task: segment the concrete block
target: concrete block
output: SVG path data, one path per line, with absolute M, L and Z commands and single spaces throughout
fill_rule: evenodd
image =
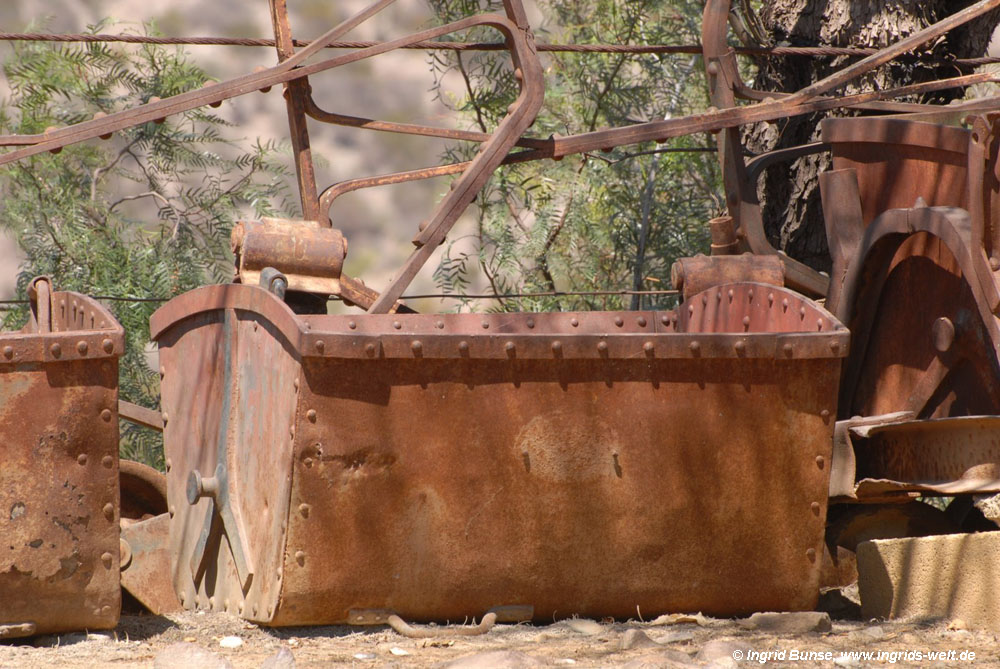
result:
M 955 534 L 913 538 L 865 541 L 858 545 L 857 562 L 862 614 L 864 618 L 933 618 L 960 619 L 977 628 L 998 627 L 1000 619 L 1000 531 L 970 534 Z

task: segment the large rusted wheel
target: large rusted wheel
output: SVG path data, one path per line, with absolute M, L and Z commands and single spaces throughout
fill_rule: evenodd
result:
M 121 504 L 120 517 L 126 521 L 139 521 L 168 512 L 166 475 L 144 464 L 128 460 L 121 460 L 119 474 L 120 478 Z
M 893 235 L 876 242 L 866 257 L 851 304 L 848 326 L 852 333 L 852 348 L 841 385 L 840 417 L 881 415 L 901 411 L 911 411 L 918 418 L 1000 414 L 1000 371 L 995 350 L 996 326 L 994 318 L 984 319 L 982 300 L 971 277 L 943 238 L 923 231 L 905 236 Z

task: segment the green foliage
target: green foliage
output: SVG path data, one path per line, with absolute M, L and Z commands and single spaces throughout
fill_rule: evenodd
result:
M 232 223 L 244 208 L 259 216 L 275 215 L 271 202 L 284 198 L 284 169 L 275 157 L 275 146 L 257 143 L 247 151 L 221 136 L 228 122 L 204 109 L 122 131 L 109 142 L 91 142 L 67 147 L 57 155 L 46 153 L 0 167 L 0 224 L 16 238 L 24 257 L 17 282 L 20 295 L 32 276 L 51 275 L 56 288 L 100 296 L 168 298 L 208 282 L 230 280 L 232 263 L 228 240 Z M 12 91 L 0 114 L 0 132 L 31 134 L 137 106 L 156 96 L 163 98 L 202 86 L 208 77 L 181 52 L 150 45 L 134 48 L 103 44 L 71 45 L 19 42 L 3 67 Z M 148 407 L 158 407 L 159 376 L 148 366 L 149 318 L 159 302 L 109 301 L 108 305 L 126 330 L 127 346 L 120 367 L 120 397 Z M 162 466 L 162 446 L 159 435 L 123 422 L 122 456 Z M 18 327 L 26 317 L 26 309 L 7 314 L 5 327 Z M 90 30 L 101 31 L 108 26 L 96 25 Z
M 478 198 L 477 229 L 470 252 L 467 239 L 451 240 L 435 276 L 444 291 L 465 291 L 479 271 L 498 293 L 550 291 L 658 290 L 670 287 L 670 267 L 676 258 L 708 250 L 707 220 L 721 209 L 718 166 L 708 138 L 694 136 L 679 138 L 664 145 L 650 143 L 556 161 L 542 161 L 500 168 Z M 694 113 L 709 105 L 699 57 L 674 55 L 563 53 L 543 55 L 546 77 L 546 103 L 532 130 L 536 136 L 565 135 Z M 698 43 L 702 3 L 695 0 L 542 0 L 537 4 L 545 19 L 536 39 L 564 43 L 663 44 Z M 437 94 L 477 130 L 489 131 L 496 127 L 519 92 L 506 53 L 440 52 L 431 55 Z M 503 300 L 499 310 L 658 308 L 672 306 L 673 299 L 661 296 L 566 297 Z M 441 23 L 482 11 L 503 11 L 499 0 L 429 0 Z M 476 147 L 453 146 L 444 157 L 450 162 L 469 159 Z M 497 35 L 481 28 L 452 38 L 466 41 L 497 39 Z M 444 83 L 456 75 L 465 85 L 465 95 L 448 97 Z

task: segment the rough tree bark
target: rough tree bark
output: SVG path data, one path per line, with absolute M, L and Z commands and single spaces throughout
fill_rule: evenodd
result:
M 884 47 L 973 3 L 968 0 L 771 0 L 764 0 L 760 18 L 764 39 L 775 45 L 858 47 Z M 827 167 L 828 157 L 807 157 L 787 165 L 770 169 L 759 185 L 766 231 L 775 246 L 817 269 L 828 271 L 829 263 L 819 195 L 817 174 Z M 796 58 L 761 58 L 754 85 L 755 89 L 790 91 L 803 87 L 852 62 L 845 57 L 818 59 Z M 954 66 L 909 60 L 881 68 L 841 90 L 846 93 L 885 88 L 972 72 Z M 749 128 L 745 136 L 747 148 L 755 153 L 818 140 L 820 116 L 807 116 Z M 1000 16 L 994 11 L 924 47 L 927 52 L 940 57 L 972 58 L 984 55 Z M 944 103 L 964 96 L 964 90 L 955 90 L 907 101 Z

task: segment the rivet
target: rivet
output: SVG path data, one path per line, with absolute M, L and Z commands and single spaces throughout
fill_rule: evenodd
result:
M 772 306 L 774 302 L 774 295 L 773 293 L 769 293 L 767 298 L 769 306 Z
M 317 418 L 317 412 L 313 409 L 311 409 L 307 411 L 306 416 L 309 421 L 315 423 Z
M 306 456 L 303 460 L 303 464 L 308 468 L 312 466 L 313 462 L 312 458 Z
M 810 562 L 814 562 L 816 559 L 816 551 L 814 548 L 810 548 L 806 550 L 806 555 Z
M 422 342 L 418 340 L 414 340 L 410 345 L 411 350 L 415 356 L 420 356 L 422 353 Z
M 3 354 L 5 358 L 9 360 L 13 357 L 14 351 L 13 346 L 5 346 L 3 349 Z
M 580 324 L 579 323 L 578 319 L 574 317 L 574 318 L 571 319 L 570 323 L 572 327 L 576 327 Z
M 105 455 L 102 459 L 102 465 L 106 468 L 110 468 L 114 465 L 114 461 L 111 455 Z
M 81 356 L 86 355 L 88 351 L 88 343 L 85 341 L 79 341 L 76 348 L 78 352 Z
M 689 314 L 693 315 L 695 309 L 693 305 L 689 305 L 688 310 Z
M 305 558 L 305 554 L 303 551 L 299 550 L 300 551 L 296 551 L 295 556 L 296 561 L 301 565 L 304 563 Z
M 214 609 L 216 601 L 215 597 L 213 596 L 209 598 L 209 605 Z
M 168 412 L 164 411 L 161 413 L 161 417 L 165 425 L 169 420 L 169 416 Z
M 745 353 L 746 347 L 746 343 L 740 339 L 739 341 L 735 342 L 734 347 L 737 353 L 741 355 Z
M 299 504 L 299 511 L 302 516 L 307 518 L 309 515 L 311 509 L 310 505 L 306 503 Z
M 645 342 L 643 346 L 643 350 L 647 355 L 651 355 L 655 353 L 655 345 L 651 342 Z
M 298 378 L 297 378 L 293 380 L 293 387 L 296 392 L 299 388 L 299 382 Z
M 616 316 L 614 320 L 614 324 L 618 327 L 622 327 L 624 323 L 624 321 L 621 316 Z
M 840 343 L 836 341 L 831 341 L 829 344 L 830 350 L 835 354 L 839 353 L 840 347 Z
M 661 323 L 665 325 L 669 325 L 670 323 L 670 316 L 668 315 L 662 315 L 660 321 L 661 319 Z
M 365 347 L 366 353 L 369 357 L 374 357 L 376 351 L 376 347 L 374 343 L 369 342 Z
M 815 460 L 818 468 L 823 469 L 825 465 L 825 458 L 822 456 L 817 456 Z
M 53 343 L 50 348 L 51 354 L 57 358 L 61 356 L 61 345 L 58 343 Z
M 526 320 L 526 325 L 529 329 L 533 329 L 535 326 L 535 321 L 530 318 Z
M 608 350 L 608 346 L 607 342 L 602 340 L 597 344 L 597 348 L 600 353 L 606 353 Z
M 114 511 L 115 513 L 114 505 L 110 503 L 106 503 L 103 508 L 103 512 L 105 516 L 108 520 L 114 520 Z
M 801 306 L 799 310 L 800 318 L 804 319 L 804 318 L 806 314 L 806 310 L 804 306 Z
M 348 324 L 349 329 L 353 330 L 356 329 L 357 325 L 355 321 L 349 321 Z
M 754 297 L 754 291 L 751 287 L 748 291 L 748 301 L 752 302 Z
M 789 304 L 789 302 L 787 298 L 783 298 L 782 303 L 782 307 L 783 311 L 787 311 Z
M 483 329 L 488 329 L 490 325 L 488 321 L 484 320 L 481 324 Z
M 730 302 L 734 299 L 734 291 L 733 289 L 729 289 L 727 295 Z
M 324 340 L 317 340 L 315 344 L 316 351 L 320 353 L 323 353 L 325 349 L 325 344 Z
M 689 348 L 692 353 L 696 355 L 700 352 L 700 343 L 697 341 L 693 341 L 689 344 Z
M 78 464 L 82 466 L 87 464 L 88 458 L 87 454 L 83 453 L 82 453 L 78 456 L 77 460 Z
M 169 474 L 172 468 L 172 460 L 168 457 L 165 461 L 165 466 L 166 470 Z
M 793 351 L 793 347 L 791 343 L 787 343 L 783 345 L 783 351 L 786 357 L 792 357 Z
M 818 516 L 819 515 L 821 510 L 821 506 L 820 503 L 816 502 L 812 502 L 810 506 L 811 510 L 814 514 Z
M 169 517 L 173 518 L 175 514 L 175 506 L 171 505 L 168 509 Z
M 707 294 L 703 294 L 702 297 L 702 303 L 703 305 L 707 305 L 708 301 L 708 296 Z
M 827 409 L 823 409 L 820 413 L 821 418 L 823 418 L 825 422 L 829 419 L 830 415 L 830 411 Z
M 392 324 L 393 328 L 398 330 L 401 329 L 401 323 L 398 321 L 394 321 Z
M 179 600 L 182 605 L 182 606 L 186 604 L 186 594 L 182 592 L 179 596 Z
M 101 415 L 102 420 L 106 422 L 110 421 L 112 416 L 112 412 L 108 409 L 103 409 L 100 415 Z
M 1000 270 L 1000 259 L 994 256 L 989 259 L 990 268 L 994 271 Z
M 105 352 L 111 354 L 114 350 L 114 344 L 112 340 L 106 337 L 102 342 L 102 347 Z
M 562 349 L 562 345 L 560 341 L 554 341 L 551 345 L 552 352 L 558 354 Z
M 721 302 L 722 298 L 722 293 L 721 291 L 717 291 L 716 296 L 717 301 Z
M 111 553 L 105 551 L 101 556 L 101 560 L 105 567 L 105 568 L 110 569 L 112 566 L 113 557 Z
M 749 316 L 745 316 L 742 320 L 743 325 L 745 329 L 748 329 L 750 324 L 751 320 Z
M 289 429 L 289 433 L 290 437 L 294 438 L 295 434 L 295 429 L 293 424 Z
M 521 69 L 522 68 L 516 68 L 514 71 L 514 76 L 516 80 L 521 81 L 523 78 L 523 73 Z
M 443 329 L 445 325 L 443 321 L 439 320 L 435 322 L 435 327 L 439 329 Z
M 505 349 L 509 357 L 513 357 L 516 352 L 516 346 L 514 342 L 508 341 L 505 345 Z
M 458 344 L 458 348 L 461 354 L 467 354 L 469 350 L 469 346 L 468 342 L 464 341 L 462 341 Z
M 253 605 L 252 612 L 255 617 L 258 613 L 258 607 L 255 603 L 255 605 Z
M 101 608 L 101 611 L 102 615 L 106 616 L 110 614 L 112 610 L 112 608 L 108 605 L 106 605 Z
M 244 608 L 244 604 L 245 603 L 241 602 L 238 605 L 237 610 L 240 615 L 242 615 Z
M 641 316 L 637 318 L 637 325 L 640 327 L 644 327 L 647 325 L 647 321 L 643 316 L 642 318 Z

